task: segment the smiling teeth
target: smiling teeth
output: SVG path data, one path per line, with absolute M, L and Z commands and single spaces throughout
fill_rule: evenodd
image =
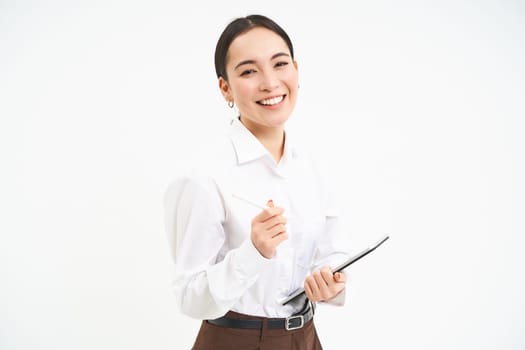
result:
M 262 100 L 259 102 L 264 105 L 274 105 L 279 103 L 283 100 L 284 96 L 281 96 L 272 98 L 268 99 Z

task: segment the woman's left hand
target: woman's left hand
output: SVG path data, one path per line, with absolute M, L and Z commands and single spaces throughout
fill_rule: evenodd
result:
M 341 272 L 332 273 L 331 269 L 328 267 L 324 267 L 320 270 L 316 271 L 305 279 L 304 286 L 305 291 L 308 298 L 311 302 L 327 301 L 333 298 L 341 292 L 345 288 L 346 280 L 346 276 Z

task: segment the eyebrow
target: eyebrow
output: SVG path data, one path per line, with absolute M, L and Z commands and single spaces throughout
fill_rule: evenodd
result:
M 251 64 L 255 64 L 257 62 L 254 60 L 245 60 L 243 61 L 242 61 L 235 66 L 234 69 L 235 70 L 238 68 L 243 65 Z M 281 52 L 274 54 L 271 58 L 271 60 L 273 60 L 279 57 L 284 56 L 290 57 L 288 56 L 291 56 L 287 53 L 283 52 Z

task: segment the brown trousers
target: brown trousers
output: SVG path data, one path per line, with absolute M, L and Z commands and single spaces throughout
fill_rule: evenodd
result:
M 266 325 L 265 318 L 245 315 L 231 311 L 226 314 L 227 317 L 241 319 L 256 319 L 263 320 L 263 329 L 241 329 L 221 327 L 203 321 L 192 350 L 322 350 L 313 321 L 308 322 L 300 329 L 292 330 L 288 331 L 284 329 L 268 329 Z

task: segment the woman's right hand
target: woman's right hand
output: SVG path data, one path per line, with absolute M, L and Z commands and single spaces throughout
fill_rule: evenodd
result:
M 256 248 L 262 256 L 268 259 L 272 258 L 275 254 L 278 245 L 288 238 L 286 227 L 287 219 L 283 216 L 284 208 L 280 207 L 274 207 L 272 200 L 269 200 L 267 204 L 268 208 L 264 209 L 260 214 L 253 218 L 251 225 L 251 240 Z

